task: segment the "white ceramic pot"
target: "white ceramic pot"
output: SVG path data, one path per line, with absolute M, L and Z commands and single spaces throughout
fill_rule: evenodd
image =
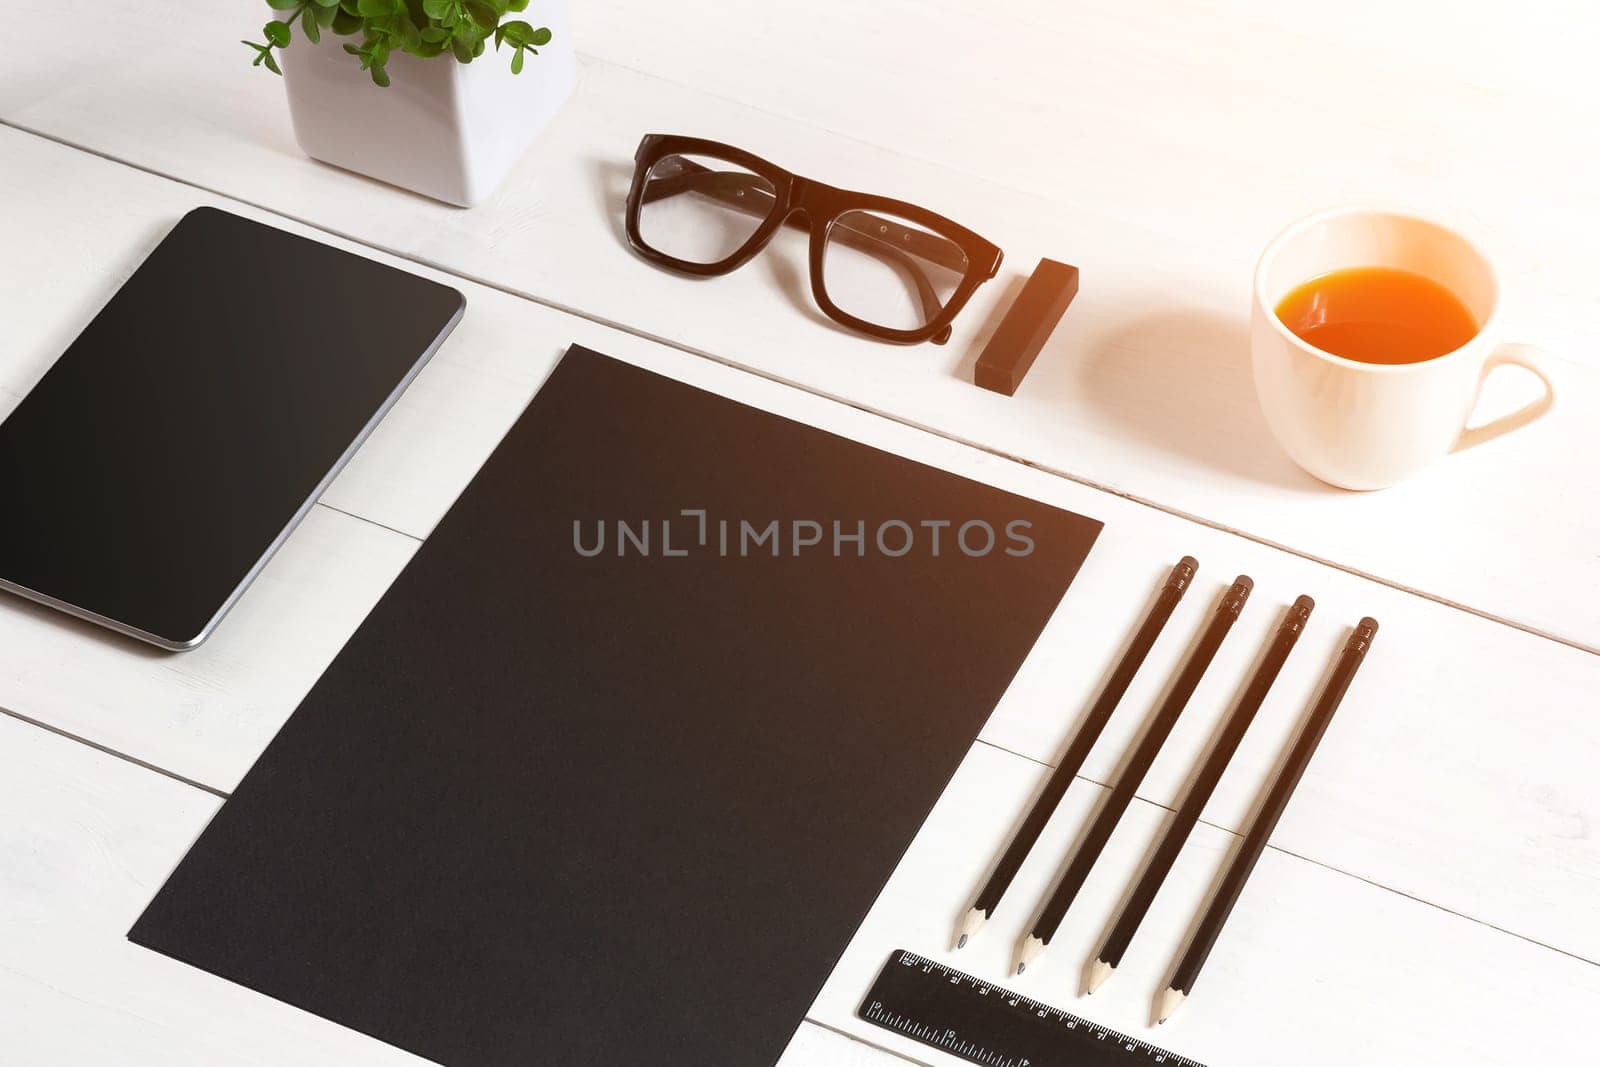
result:
M 324 31 L 318 44 L 309 43 L 296 26 L 294 40 L 280 55 L 294 131 L 301 149 L 313 158 L 457 205 L 472 206 L 490 195 L 570 95 L 576 79 L 576 62 L 566 0 L 535 0 L 519 18 L 552 29 L 552 41 L 526 57 L 521 74 L 510 72 L 511 49 L 489 50 L 467 65 L 447 55 L 424 59 L 396 52 L 387 61 L 392 85 L 379 88 L 341 46 L 359 40 Z

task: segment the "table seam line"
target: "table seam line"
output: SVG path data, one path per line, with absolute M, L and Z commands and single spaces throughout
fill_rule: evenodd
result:
M 918 1059 L 846 1031 L 836 1024 L 825 1021 L 808 1012 L 803 1021 L 840 1037 L 891 1057 L 899 1061 L 921 1067 L 933 1067 L 931 1061 Z
M 1059 469 L 903 416 L 896 415 L 772 373 L 737 363 L 731 359 L 634 327 L 455 268 L 417 254 L 400 251 L 275 208 L 88 147 L 0 116 L 0 125 L 138 171 L 303 225 L 320 233 L 534 304 L 686 354 L 815 397 L 820 398 L 1026 468 L 1129 501 L 1134 504 L 1255 544 L 1566 647 L 1600 658 L 1600 645 L 1594 646 L 1435 594 L 1284 544 L 1089 478 Z
M 1357 880 L 1383 892 L 1393 894 L 1457 918 L 1482 926 L 1526 943 L 1592 966 L 1600 967 L 1600 961 L 1570 950 L 1564 949 L 1489 921 L 1435 902 L 1369 877 L 1274 843 L 1269 839 L 1265 849 L 1297 859 L 1341 876 Z M 979 737 L 974 742 L 1052 770 L 1055 765 Z M 1235 839 L 1243 838 L 1242 832 L 1201 817 L 1196 822 L 1223 833 Z M 1149 798 L 1136 791 L 1134 799 L 1161 809 L 1169 814 L 1176 814 L 1173 806 Z M 1112 784 L 1081 773 L 1074 776 L 1074 781 L 1084 781 L 1108 791 L 1114 788 Z
M 420 536 L 357 513 L 348 510 L 319 499 L 314 506 L 322 508 L 363 523 L 369 524 L 407 539 L 420 545 L 426 540 L 426 536 Z
M 1491 929 L 1498 933 L 1592 966 L 1600 966 L 1598 961 L 1438 903 L 1304 854 L 1269 842 L 1267 848 L 1343 877 L 1347 877 L 1462 920 Z M 146 771 L 198 790 L 225 801 L 231 798 L 230 793 L 5 706 L 0 706 L 0 714 L 63 739 L 77 743 Z M 973 742 L 1048 769 L 1054 765 L 987 740 L 979 736 Z M 1197 822 L 1236 839 L 1242 836 L 1239 832 L 1201 817 Z M 1084 781 L 1102 789 L 1111 789 L 1110 784 L 1080 773 L 1073 781 Z M 1171 813 L 1174 808 L 1136 793 L 1135 799 Z
M 66 729 L 33 717 L 5 706 L 0 706 L 0 714 L 19 722 L 35 727 L 60 738 L 81 744 L 91 749 L 183 785 L 191 787 L 225 801 L 230 798 L 230 794 L 208 785 Z

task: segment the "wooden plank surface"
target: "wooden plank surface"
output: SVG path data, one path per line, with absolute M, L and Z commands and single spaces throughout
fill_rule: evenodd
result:
M 1596 36 L 1582 7 L 1493 4 L 1442 22 L 1421 6 L 1356 0 L 1330 21 L 1309 5 L 1022 3 L 983 8 L 953 0 L 829 6 L 778 0 L 733 32 L 721 7 L 626 3 L 581 11 L 584 80 L 573 102 L 490 205 L 464 214 L 303 160 L 292 143 L 280 88 L 231 43 L 263 20 L 248 7 L 0 0 L 0 12 L 30 31 L 0 40 L 0 119 L 474 278 L 467 319 L 207 647 L 166 657 L 6 597 L 0 605 L 0 777 L 0 896 L 0 1026 L 6 1062 L 415 1063 L 415 1058 L 126 944 L 123 932 L 216 806 L 313 682 L 573 340 L 726 395 L 1106 520 L 1108 533 L 795 1037 L 782 1067 L 957 1062 L 853 1019 L 859 996 L 892 948 L 936 954 L 1172 558 L 1191 551 L 1204 565 L 1197 584 L 985 937 L 951 963 L 992 978 L 1223 583 L 1246 570 L 1258 591 L 1071 914 L 1056 953 L 1018 989 L 1214 1064 L 1570 1061 L 1600 998 L 1595 690 L 1600 674 L 1600 489 L 1583 463 L 1600 405 L 1595 140 L 1584 137 Z M 1250 260 L 1274 229 L 1297 214 L 1352 199 L 1423 207 L 1487 236 L 1512 295 L 1510 328 L 1567 356 L 1558 418 L 1396 491 L 1360 496 L 1326 490 L 1297 472 L 1270 442 L 1251 397 L 1243 333 Z M 1000 241 L 1012 272 L 981 294 L 948 348 L 880 349 L 834 330 L 811 311 L 792 241 L 736 277 L 695 286 L 638 264 L 620 244 L 616 219 L 636 137 L 650 129 L 721 137 L 828 180 L 922 200 Z M 0 129 L 1 418 L 180 213 L 218 196 Z M 1384 621 L 1379 644 L 1305 779 L 1193 1001 L 1168 1029 L 1147 1028 L 1150 996 L 1349 623 L 1368 612 Z M 1318 612 L 1117 978 L 1091 1001 L 1074 997 L 1080 968 L 1284 605 L 1301 591 L 1318 598 Z M 974 353 L 1020 273 L 1042 253 L 1082 265 L 1086 289 L 1019 396 L 1006 401 L 967 386 Z M 84 26 L 141 44 L 93 65 L 73 59 Z M 1492 383 L 1491 405 L 1524 395 L 1509 379 Z
M 960 47 L 933 46 L 939 32 L 966 33 L 960 5 L 897 3 L 854 37 L 829 21 L 821 32 L 852 42 L 899 41 L 875 93 L 801 38 L 780 54 L 786 88 L 751 92 L 766 108 L 800 111 L 797 83 L 816 104 L 798 121 L 680 84 L 698 67 L 688 62 L 669 81 L 597 59 L 585 65 L 578 94 L 492 202 L 464 213 L 303 160 L 293 145 L 279 86 L 227 47 L 260 17 L 223 5 L 61 3 L 28 12 L 29 40 L 1 44 L 0 119 L 266 206 L 364 240 L 1040 466 L 1592 649 L 1600 648 L 1600 493 L 1591 470 L 1563 459 L 1584 452 L 1600 410 L 1592 259 L 1571 235 L 1595 217 L 1591 139 L 1558 137 L 1532 154 L 1528 131 L 1560 129 L 1573 104 L 1515 78 L 1477 85 L 1471 70 L 1407 71 L 1402 47 L 1361 59 L 1351 30 L 1323 58 L 1286 15 L 1261 18 L 1241 2 L 1216 19 L 1164 5 L 1136 19 L 1103 8 L 1062 15 L 1036 5 L 979 31 L 978 54 L 992 61 L 1026 38 L 1024 57 L 1069 37 L 1086 41 L 1041 75 L 1022 62 L 1018 79 L 950 77 L 939 94 L 972 93 L 955 120 L 987 130 L 936 144 L 894 132 L 912 124 L 908 103 L 942 63 L 962 64 Z M 1564 366 L 1558 412 L 1534 429 L 1456 458 L 1405 487 L 1365 496 L 1330 490 L 1297 471 L 1275 446 L 1255 406 L 1245 353 L 1247 286 L 1254 253 L 1289 218 L 1334 200 L 1397 199 L 1491 233 L 1504 254 L 1516 333 L 1592 363 Z M 946 349 L 872 346 L 817 319 L 789 240 L 738 275 L 698 286 L 642 265 L 622 247 L 617 220 L 636 139 L 648 130 L 689 131 L 736 142 L 838 183 L 900 194 L 955 216 L 1005 245 L 1014 272 L 1046 253 L 1084 268 L 1084 292 L 1017 398 L 1004 399 L 969 386 L 971 362 L 1017 275 L 986 286 Z M 65 60 L 83 21 L 144 44 L 124 61 L 86 66 Z M 667 46 L 644 30 L 627 45 L 607 14 L 591 39 L 631 64 L 650 38 L 665 70 Z M 1490 407 L 1513 404 L 1528 384 L 1507 373 L 1490 385 Z M 1338 145 L 1340 166 L 1315 166 L 1319 124 Z M 1475 116 L 1457 133 L 1439 133 L 1430 116 L 1451 109 Z M 707 82 L 732 94 L 732 77 L 753 78 L 750 59 Z M 1158 96 L 1153 72 L 1172 70 L 1183 88 Z M 1508 170 L 1489 165 L 1519 150 L 1538 163 Z M 1222 48 L 1239 62 L 1204 62 Z
M 1281 1064 L 1558 1062 L 1586 1037 L 1588 1013 L 1600 995 L 1600 968 L 1276 850 L 1269 852 L 1185 1012 L 1157 1032 L 1146 1015 L 1195 907 L 1229 847 L 1227 834 L 1202 826 L 1116 978 L 1091 1000 L 1075 996 L 1078 968 L 1154 834 L 1162 810 L 1138 803 L 1063 931 L 1052 957 L 1019 990 L 1218 1065 Z M 420 1060 L 289 1006 L 132 945 L 125 932 L 219 803 L 199 789 L 0 715 L 0 807 L 29 815 L 0 823 L 0 1009 L 8 1067 L 113 1062 L 126 1065 L 409 1064 Z M 854 1019 L 854 1009 L 882 960 L 897 946 L 944 957 L 970 972 L 995 977 L 1023 916 L 1005 912 L 973 946 L 956 956 L 941 951 L 951 920 L 964 905 L 962 886 L 979 874 L 1008 826 L 1007 810 L 1023 801 L 1044 771 L 1020 756 L 976 745 L 818 998 L 810 1017 L 826 1029 L 803 1026 L 782 1067 L 893 1067 L 897 1055 L 942 1067 L 959 1062 Z M 1080 829 L 1095 790 L 1075 791 L 1045 842 L 1058 849 Z M 1016 886 L 1030 900 L 1042 891 L 1050 870 L 1030 862 Z
M 1185 1007 L 1165 1026 L 1152 1026 L 1151 1013 L 1192 922 L 1235 840 L 1211 826 L 1198 826 L 1115 976 L 1092 997 L 1078 996 L 1082 975 L 1169 812 L 1136 802 L 1094 872 L 1040 967 L 1006 984 L 1017 991 L 1217 1067 L 1294 1064 L 1493 1064 L 1574 1062 L 1600 994 L 1600 968 L 1349 877 L 1274 849 L 1265 854 Z M 1032 904 L 1041 900 L 1054 869 L 1031 856 L 1015 882 L 1025 906 L 1000 912 L 974 943 L 959 952 L 947 951 L 950 926 L 967 902 L 947 887 L 975 878 L 1003 841 L 1012 811 L 1040 781 L 1016 756 L 979 744 L 963 765 L 831 977 L 812 1014 L 821 1021 L 939 1065 L 961 1062 L 852 1017 L 864 990 L 893 948 L 905 948 L 1000 982 L 1016 940 L 1027 930 Z M 1074 789 L 1041 843 L 1057 853 L 1084 828 L 1099 793 Z
M 1590 366 L 1600 366 L 1589 307 L 1600 284 L 1600 264 L 1583 251 L 1600 241 L 1600 191 L 1590 177 L 1600 163 L 1600 143 L 1568 133 L 1593 107 L 1592 55 L 1600 48 L 1600 26 L 1583 0 L 1548 0 L 1534 8 L 1505 0 L 1474 4 L 1471 18 L 1442 17 L 1438 5 L 1410 0 L 1348 0 L 1332 16 L 1318 0 L 1213 0 L 1209 3 L 1023 0 L 979 7 L 965 0 L 884 0 L 867 6 L 776 0 L 736 32 L 712 28 L 713 0 L 670 5 L 623 3 L 585 7 L 576 27 L 585 54 L 1044 197 L 1133 217 L 1214 251 L 1218 264 L 1248 263 L 1272 228 L 1303 213 L 1344 202 L 1395 202 L 1463 218 L 1488 238 L 1529 328 Z
M 1202 560 L 1202 577 L 1084 771 L 1106 782 L 1221 587 L 1240 571 L 1256 577 L 1255 598 L 1141 791 L 1153 803 L 1171 804 L 1283 606 L 1304 591 L 1320 602 L 1311 628 L 1207 814 L 1220 826 L 1238 827 L 1349 625 L 1366 613 L 1384 622 L 1380 645 L 1278 834 L 1284 848 L 1585 958 L 1600 961 L 1600 917 L 1589 904 L 1600 884 L 1600 847 L 1585 828 L 1600 818 L 1600 789 L 1588 754 L 1600 747 L 1600 723 L 1591 712 L 1600 658 L 866 413 L 478 286 L 467 286 L 469 312 L 463 324 L 334 486 L 315 518 L 301 529 L 207 645 L 182 657 L 161 656 L 9 598 L 0 601 L 0 639 L 8 653 L 0 706 L 223 791 L 230 790 L 409 556 L 412 544 L 443 513 L 571 340 L 726 395 L 972 477 L 1100 518 L 1108 527 L 1074 588 L 983 733 L 984 739 L 1043 762 L 1053 760 L 1166 568 L 1186 552 Z M 196 202 L 227 202 L 16 132 L 0 132 L 0 146 L 25 165 L 0 177 L 0 200 L 60 212 L 61 248 L 83 244 L 130 266 L 163 229 Z M 90 284 L 47 277 L 0 297 L 0 315 L 23 324 L 88 317 L 100 297 Z M 27 381 L 49 363 L 50 339 L 23 332 L 22 361 L 0 363 L 0 380 Z

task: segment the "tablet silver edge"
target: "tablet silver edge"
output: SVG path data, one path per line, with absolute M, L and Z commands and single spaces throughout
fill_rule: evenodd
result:
M 404 393 L 459 323 L 466 310 L 466 296 L 452 286 L 445 286 L 457 294 L 459 301 L 456 311 L 330 468 L 327 473 L 214 614 L 194 637 L 185 641 L 174 641 L 82 608 L 0 577 L 0 589 L 89 622 L 172 652 L 193 650 L 208 638 L 318 501 L 325 491 Z

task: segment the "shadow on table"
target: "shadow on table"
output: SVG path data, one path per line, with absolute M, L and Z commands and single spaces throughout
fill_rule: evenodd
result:
M 598 194 L 598 207 L 619 246 L 631 253 L 625 230 L 625 215 L 627 198 L 634 170 L 632 160 L 601 159 L 596 161 L 596 190 Z
M 1282 489 L 1317 492 L 1325 488 L 1293 464 L 1274 439 L 1257 404 L 1250 363 L 1248 322 L 1201 309 L 1178 309 L 1137 317 L 1123 322 L 1089 340 L 1064 387 L 1076 390 L 1109 429 L 1145 444 L 1155 446 L 1191 462 Z
M 135 658 L 154 660 L 172 660 L 185 654 L 161 648 L 69 614 L 65 612 L 5 591 L 0 591 L 0 614 L 13 614 L 66 632 L 75 640 L 112 647 Z M 24 718 L 17 709 L 11 709 L 12 713 Z

